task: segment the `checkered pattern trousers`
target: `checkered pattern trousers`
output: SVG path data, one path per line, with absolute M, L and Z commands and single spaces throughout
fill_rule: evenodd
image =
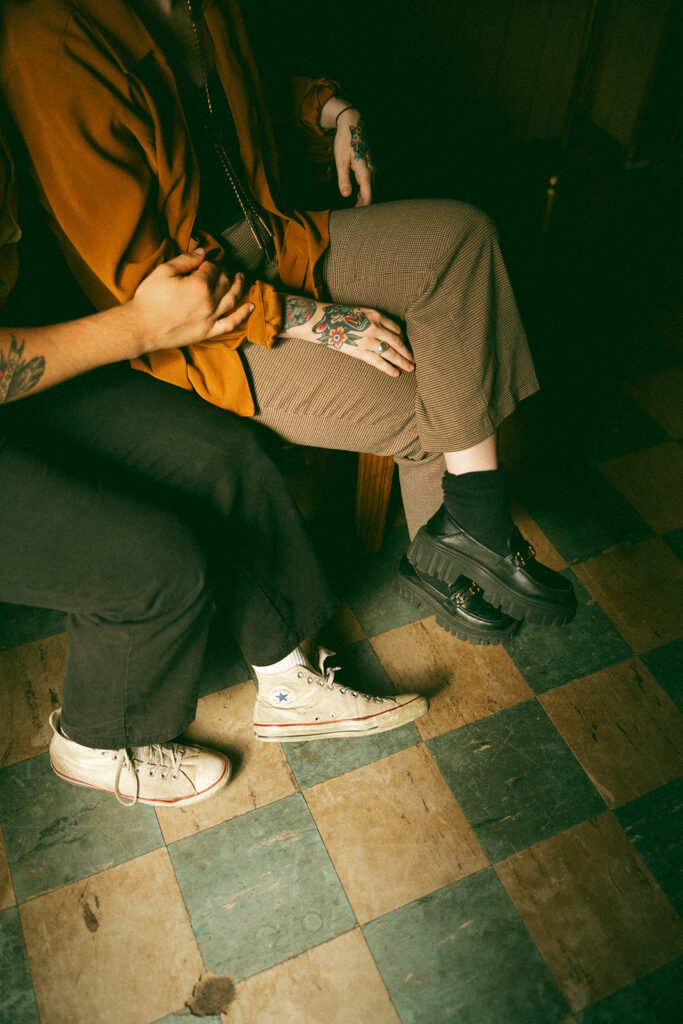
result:
M 322 267 L 326 296 L 335 303 L 377 308 L 404 324 L 417 370 L 392 378 L 368 364 L 329 347 L 291 338 L 269 350 L 248 343 L 243 350 L 257 401 L 257 420 L 288 441 L 299 444 L 393 456 L 398 466 L 408 527 L 412 535 L 442 503 L 443 452 L 463 450 L 489 437 L 520 401 L 539 387 L 493 224 L 484 214 L 469 205 L 447 200 L 413 200 L 332 212 L 330 220 L 331 242 Z

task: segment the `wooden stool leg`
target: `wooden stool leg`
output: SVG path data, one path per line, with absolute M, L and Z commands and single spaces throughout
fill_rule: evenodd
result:
M 368 554 L 377 551 L 382 545 L 394 469 L 394 462 L 392 457 L 364 453 L 359 454 L 356 499 L 356 530 L 363 551 Z

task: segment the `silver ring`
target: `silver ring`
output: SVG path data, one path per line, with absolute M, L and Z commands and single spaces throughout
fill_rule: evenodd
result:
M 383 341 L 377 345 L 376 352 L 381 355 L 389 349 L 389 344 Z

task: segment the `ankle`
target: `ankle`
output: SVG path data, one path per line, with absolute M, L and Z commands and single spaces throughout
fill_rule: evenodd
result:
M 445 472 L 442 483 L 445 508 L 451 517 L 465 530 L 487 547 L 502 555 L 507 554 L 507 541 L 514 527 L 507 508 L 505 478 L 504 469 L 495 469 L 456 475 Z

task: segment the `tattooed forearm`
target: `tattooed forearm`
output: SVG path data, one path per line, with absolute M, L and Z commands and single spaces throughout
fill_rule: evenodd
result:
M 25 344 L 24 340 L 20 342 L 12 334 L 8 353 L 0 346 L 0 404 L 8 401 L 31 390 L 39 381 L 45 371 L 45 361 L 43 356 L 37 356 L 27 361 L 22 358 Z
M 352 346 L 357 346 L 357 341 L 371 324 L 362 309 L 346 306 L 328 305 L 323 308 L 323 316 L 314 329 L 318 341 L 322 344 L 338 348 L 345 344 Z
M 289 329 L 307 323 L 316 312 L 316 302 L 310 299 L 294 296 L 287 296 L 285 303 L 285 329 Z
M 372 167 L 372 160 L 365 130 L 365 125 L 362 119 L 355 125 L 349 126 L 351 138 L 350 142 L 354 159 L 365 161 L 369 167 Z

